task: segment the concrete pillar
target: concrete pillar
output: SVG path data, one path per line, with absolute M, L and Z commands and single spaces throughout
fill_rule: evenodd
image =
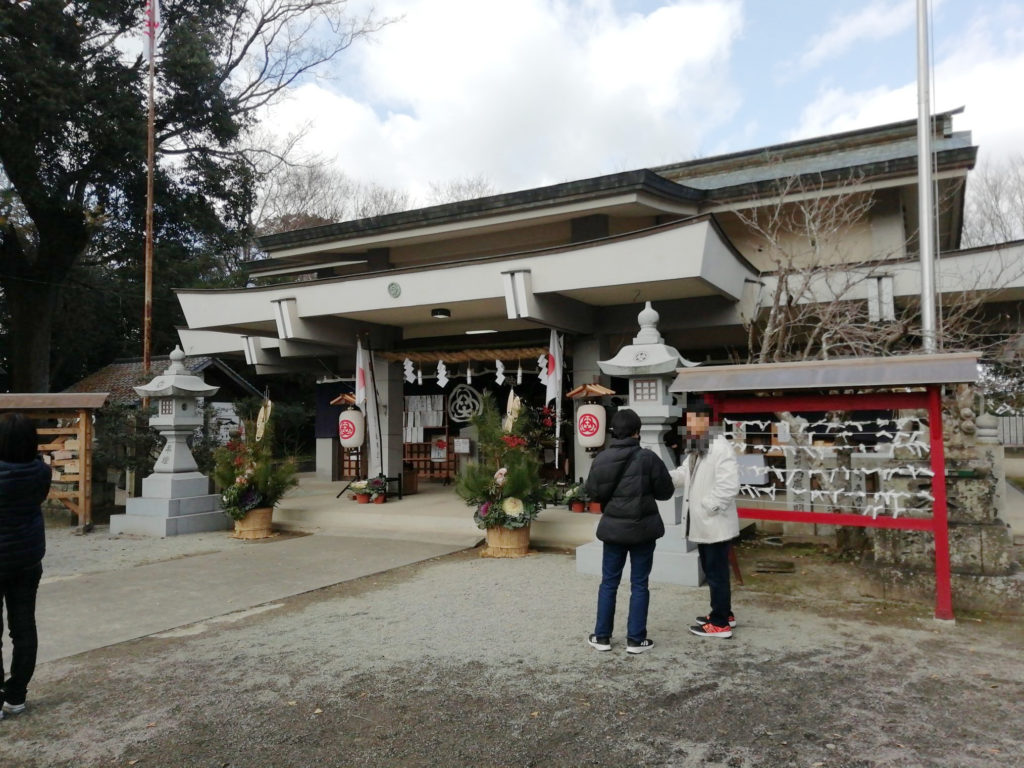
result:
M 373 358 L 374 374 L 378 399 L 378 411 L 380 419 L 380 453 L 376 451 L 377 441 L 377 431 L 376 417 L 371 415 L 366 428 L 375 430 L 369 435 L 370 455 L 368 476 L 372 477 L 382 472 L 389 477 L 397 476 L 402 470 L 403 454 L 403 436 L 402 427 L 404 406 L 403 379 L 400 367 L 374 353 Z
M 335 436 L 330 438 L 316 438 L 315 445 L 316 476 L 318 480 L 333 481 L 338 479 L 339 471 L 338 463 L 340 446 L 339 441 Z

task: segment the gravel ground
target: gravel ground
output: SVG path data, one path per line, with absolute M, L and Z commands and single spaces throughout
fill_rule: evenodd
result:
M 576 573 L 572 556 L 547 551 L 516 560 L 482 559 L 472 550 L 371 576 L 212 621 L 39 666 L 26 713 L 0 721 L 0 765 L 34 767 L 135 765 L 267 768 L 285 766 L 801 766 L 815 767 L 917 766 L 1024 767 L 1024 677 L 1021 622 L 987 616 L 962 616 L 955 625 L 932 621 L 929 607 L 880 603 L 857 597 L 857 567 L 808 554 L 773 551 L 771 556 L 793 556 L 798 564 L 795 574 L 746 574 L 747 586 L 736 589 L 734 606 L 740 623 L 731 641 L 692 637 L 685 629 L 706 606 L 707 590 L 654 584 L 649 632 L 658 645 L 648 655 L 628 656 L 623 646 L 625 598 L 621 601 L 613 652 L 594 653 L 583 640 L 592 627 L 597 581 Z M 217 548 L 218 535 L 138 542 L 128 552 L 107 536 L 52 538 L 46 573 L 70 575 L 84 568 L 117 567 Z M 741 550 L 741 564 L 765 554 Z

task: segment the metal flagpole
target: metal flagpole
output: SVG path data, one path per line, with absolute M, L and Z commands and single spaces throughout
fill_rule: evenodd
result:
M 918 176 L 919 232 L 919 255 L 921 271 L 921 315 L 923 352 L 930 353 L 936 352 L 936 339 L 934 261 L 933 193 L 931 179 L 932 154 L 931 147 L 932 129 L 931 125 L 927 9 L 927 0 L 917 0 L 918 108 Z
M 556 400 L 556 415 L 555 438 L 555 444 L 554 461 L 556 473 L 558 471 L 559 465 L 560 428 L 561 424 L 561 412 L 562 414 L 561 398 L 560 393 Z

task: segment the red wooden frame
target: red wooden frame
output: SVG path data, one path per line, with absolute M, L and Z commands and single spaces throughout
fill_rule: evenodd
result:
M 705 396 L 712 406 L 716 421 L 724 414 L 761 413 L 771 411 L 885 410 L 927 408 L 929 418 L 930 444 L 930 467 L 933 473 L 932 480 L 933 509 L 931 518 L 873 518 L 866 515 L 838 513 L 822 513 L 738 507 L 739 516 L 744 519 L 898 529 L 931 531 L 934 537 L 935 549 L 935 619 L 953 620 L 947 506 L 940 387 L 929 384 L 924 392 L 892 393 L 863 393 L 844 395 L 804 395 L 791 393 L 779 396 L 757 397 L 724 393 L 709 393 Z

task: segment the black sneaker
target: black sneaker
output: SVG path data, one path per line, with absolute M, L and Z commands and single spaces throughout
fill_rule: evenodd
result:
M 598 651 L 610 651 L 612 647 L 610 642 L 610 638 L 606 637 L 600 637 L 595 634 L 591 634 L 588 638 L 587 643 L 593 648 Z
M 627 653 L 634 654 L 638 654 L 646 652 L 654 648 L 654 641 L 648 638 L 638 642 L 627 640 Z
M 708 615 L 695 617 L 697 622 L 702 625 L 710 622 L 710 616 Z M 736 620 L 734 615 L 731 612 L 728 617 L 728 621 L 729 627 L 733 628 L 736 627 Z

